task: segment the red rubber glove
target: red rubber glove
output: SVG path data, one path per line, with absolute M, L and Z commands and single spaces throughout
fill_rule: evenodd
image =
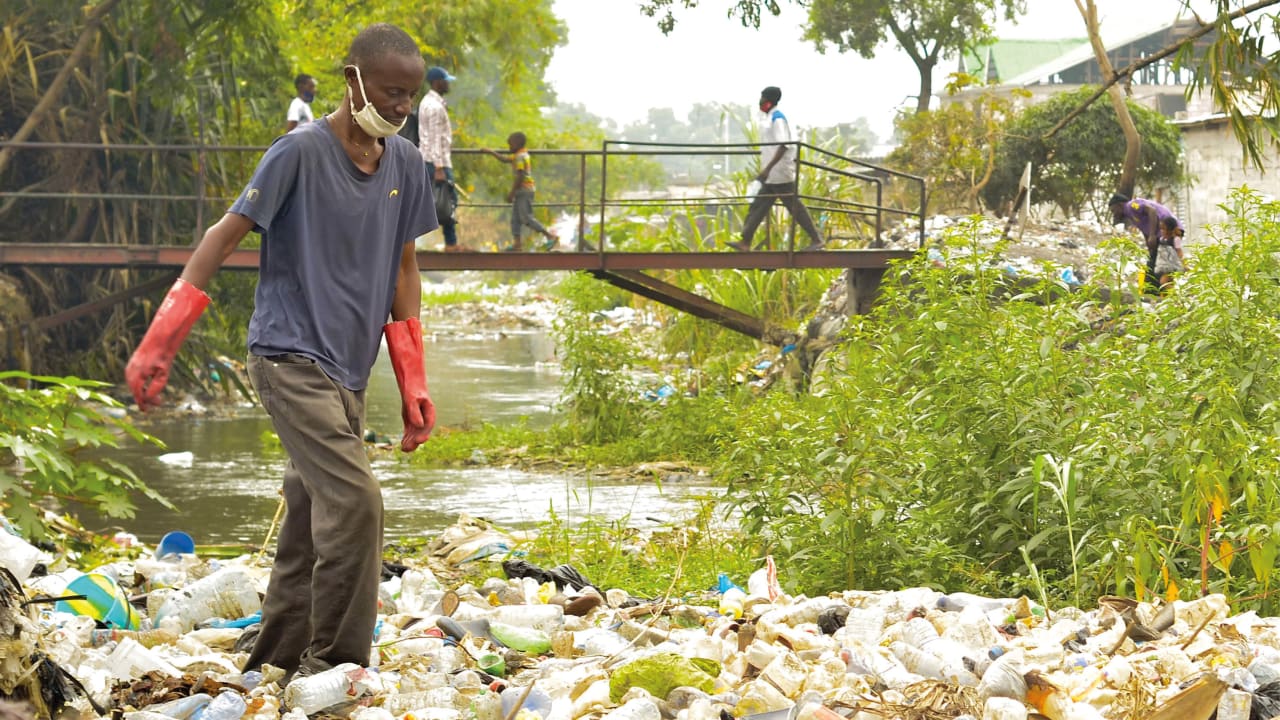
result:
M 126 366 L 125 377 L 140 410 L 144 411 L 159 406 L 159 397 L 166 384 L 173 360 L 190 330 L 210 301 L 209 296 L 197 287 L 179 278 L 171 288 L 156 312 L 147 332 Z
M 435 424 L 435 408 L 427 390 L 421 325 L 416 317 L 383 325 L 390 357 L 402 398 L 402 417 L 404 428 L 401 446 L 402 451 L 411 452 L 428 439 Z

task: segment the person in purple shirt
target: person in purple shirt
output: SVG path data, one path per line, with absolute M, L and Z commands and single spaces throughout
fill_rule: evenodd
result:
M 1108 202 L 1112 215 L 1113 224 L 1123 224 L 1127 227 L 1137 228 L 1143 235 L 1148 252 L 1147 271 L 1145 277 L 1151 279 L 1154 284 L 1156 259 L 1161 223 L 1167 218 L 1171 218 L 1176 224 L 1180 237 L 1185 236 L 1185 230 L 1180 222 L 1168 208 L 1157 202 L 1142 198 L 1132 198 L 1120 193 L 1114 193 Z

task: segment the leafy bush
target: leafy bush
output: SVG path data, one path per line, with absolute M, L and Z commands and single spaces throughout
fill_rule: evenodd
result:
M 157 440 L 137 430 L 125 419 L 118 419 L 107 413 L 121 404 L 97 389 L 108 386 L 104 383 L 71 378 L 34 376 L 20 371 L 0 372 L 0 495 L 4 514 L 28 535 L 39 538 L 48 534 L 43 509 L 65 508 L 67 503 L 76 503 L 107 516 L 132 518 L 134 507 L 129 494 L 137 491 L 167 507 L 173 508 L 164 498 L 147 487 L 128 467 L 109 459 L 91 461 L 76 457 L 81 450 L 99 447 L 118 447 L 123 439 L 160 444 Z M 12 383 L 38 383 L 37 389 L 22 390 Z
M 1056 95 L 1046 101 L 1026 108 L 1006 125 L 1004 139 L 997 153 L 995 170 L 982 195 L 989 207 L 1002 208 L 1014 200 L 1026 162 L 1031 161 L 1034 192 L 1037 199 L 1053 203 L 1070 216 L 1077 216 L 1093 203 L 1105 202 L 1106 195 L 1116 187 L 1120 170 L 1119 160 L 1125 154 L 1125 139 L 1110 103 L 1096 102 L 1048 141 L 1043 139 L 1045 133 L 1092 94 L 1094 86 L 1083 86 L 1077 90 Z M 1153 110 L 1129 101 L 1128 107 L 1143 141 L 1136 183 L 1141 187 L 1150 188 L 1180 184 L 1183 179 L 1180 133 L 1168 120 Z M 1097 212 L 1106 207 L 1092 207 Z
M 1076 602 L 1105 593 L 1188 598 L 1205 591 L 1230 592 L 1252 606 L 1271 611 L 1272 575 L 1280 543 L 1280 376 L 1273 367 L 1280 350 L 1280 206 L 1244 193 L 1236 197 L 1233 220 L 1217 232 L 1222 243 L 1201 247 L 1174 291 L 1152 307 L 1104 303 L 1092 289 L 1069 294 L 1052 275 L 1006 300 L 993 297 L 1013 292 L 988 254 L 975 252 L 939 269 L 920 257 L 890 272 L 911 282 L 887 282 L 874 315 L 855 321 L 844 349 L 846 372 L 823 398 L 772 396 L 738 412 L 739 422 L 724 445 L 723 471 L 730 479 L 730 496 L 764 550 L 774 552 L 793 584 L 811 593 L 842 587 L 896 587 L 919 584 L 1000 594 L 1032 592 L 1042 583 L 1055 599 Z M 951 244 L 972 244 L 972 227 L 951 237 Z

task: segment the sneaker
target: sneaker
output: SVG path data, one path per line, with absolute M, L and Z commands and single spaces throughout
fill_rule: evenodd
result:
M 501 248 L 501 252 L 522 252 L 524 249 L 520 246 L 512 244 L 514 245 L 508 245 Z
M 559 243 L 559 236 L 553 232 L 547 237 L 541 247 L 542 250 L 548 252 L 554 249 Z
M 730 241 L 726 243 L 727 246 L 736 250 L 745 252 L 751 249 L 749 245 L 744 242 L 738 241 Z

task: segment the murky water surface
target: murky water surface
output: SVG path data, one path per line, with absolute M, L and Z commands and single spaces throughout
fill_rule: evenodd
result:
M 259 408 L 244 408 L 230 417 L 171 417 L 143 428 L 166 443 L 169 448 L 127 447 L 108 455 L 131 466 L 142 479 L 176 505 L 177 513 L 144 500 L 135 519 L 99 521 L 99 530 L 112 522 L 152 544 L 169 530 L 184 529 L 200 543 L 261 543 L 277 509 L 285 454 L 262 437 L 272 430 L 270 420 Z M 580 476 L 536 473 L 490 466 L 429 469 L 408 463 L 396 452 L 377 452 L 372 464 L 383 487 L 387 539 L 432 534 L 454 522 L 460 512 L 487 518 L 505 527 L 528 528 L 554 513 L 571 522 L 590 514 L 611 519 L 673 519 L 694 506 L 690 496 L 709 493 L 709 486 L 681 486 L 590 481 Z M 446 327 L 425 345 L 429 384 L 441 425 L 514 423 L 523 418 L 534 428 L 548 425 L 561 388 L 552 342 L 542 332 L 448 332 Z M 378 358 L 367 394 L 367 425 L 381 435 L 398 437 L 401 427 L 399 393 L 385 351 Z M 191 452 L 190 466 L 159 461 L 162 453 Z

